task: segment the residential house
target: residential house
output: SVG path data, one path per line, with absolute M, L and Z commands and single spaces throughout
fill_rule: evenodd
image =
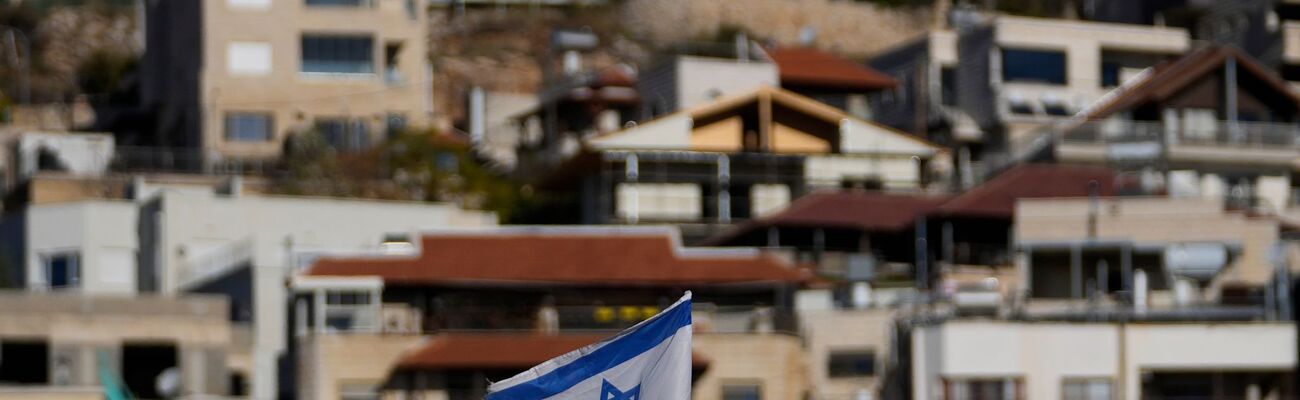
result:
M 1025 200 L 1017 205 L 1016 244 L 1019 252 L 1017 268 L 1022 278 L 1015 300 L 1002 304 L 996 317 L 967 318 L 956 316 L 910 320 L 912 387 L 915 398 L 1074 398 L 1267 397 L 1286 398 L 1294 395 L 1290 381 L 1296 367 L 1296 338 L 1287 300 L 1290 284 L 1284 268 L 1266 260 L 1269 247 L 1278 239 L 1278 221 L 1224 210 L 1221 204 L 1205 199 L 1140 198 Z
M 42 173 L 28 185 L 35 202 L 7 214 L 0 225 L 9 246 L 4 255 L 20 268 L 11 275 L 16 285 L 31 291 L 73 292 L 86 295 L 115 295 L 205 293 L 230 296 L 229 316 L 236 329 L 247 333 L 250 339 L 237 355 L 249 361 L 232 367 L 247 378 L 254 398 L 276 397 L 280 364 L 291 365 L 284 357 L 286 330 L 284 280 L 294 272 L 299 259 L 314 251 L 402 249 L 416 230 L 432 228 L 493 226 L 497 218 L 491 213 L 462 210 L 448 204 L 278 196 L 243 191 L 242 179 L 235 178 L 215 186 L 200 179 L 137 178 L 132 180 L 107 178 L 79 179 Z
M 178 147 L 169 157 L 188 156 L 190 165 L 179 166 L 192 170 L 278 158 L 289 136 L 315 130 L 332 146 L 343 151 L 363 149 L 384 139 L 389 132 L 408 126 L 426 125 L 432 122 L 426 31 L 428 21 L 423 0 L 184 0 L 147 3 L 145 14 L 146 49 L 141 68 L 143 107 L 156 110 L 154 137 L 121 144 Z
M 942 150 L 923 140 L 848 115 L 837 109 L 782 89 L 766 87 L 741 95 L 729 97 L 705 105 L 659 117 L 630 128 L 587 139 L 582 152 L 569 159 L 538 185 L 539 189 L 564 196 L 553 215 L 572 215 L 571 220 L 585 224 L 673 223 L 681 226 L 690 243 L 717 228 L 769 213 L 815 188 L 851 186 L 918 191 L 928 187 L 943 166 L 933 162 Z
M 815 266 L 821 284 L 798 293 L 796 306 L 810 362 L 808 371 L 814 398 L 831 399 L 856 396 L 897 397 L 905 394 L 907 385 L 899 382 L 910 374 L 906 362 L 911 351 L 899 323 L 927 304 L 959 304 L 963 313 L 987 314 L 1004 298 L 1012 297 L 1021 277 L 1015 272 L 1012 242 L 1016 202 L 1031 198 L 1084 197 L 1093 192 L 1109 196 L 1114 174 L 1104 168 L 1028 165 L 1015 168 L 969 191 L 955 195 L 896 194 L 855 190 L 830 190 L 808 194 L 777 213 L 748 221 L 703 241 L 713 246 L 756 246 Z
M 1021 159 L 1050 158 L 1063 163 L 1108 164 L 1130 174 L 1138 190 L 1180 197 L 1226 198 L 1229 207 L 1258 209 L 1274 213 L 1288 213 L 1295 201 L 1297 148 L 1299 97 L 1277 75 L 1234 47 L 1217 46 L 1204 48 L 1174 62 L 1161 65 L 1085 110 L 1077 118 L 1047 131 L 1013 150 Z
M 676 229 L 661 227 L 522 227 L 424 232 L 413 255 L 360 255 L 318 258 L 303 275 L 293 278 L 293 320 L 299 364 L 299 396 L 334 399 L 344 393 L 373 396 L 379 393 L 459 399 L 482 398 L 488 379 L 499 380 L 527 369 L 535 363 L 595 341 L 601 336 L 610 334 L 652 316 L 687 290 L 694 292 L 694 362 L 697 374 L 694 390 L 696 399 L 729 399 L 744 396 L 800 399 L 809 388 L 803 372 L 805 358 L 792 307 L 793 294 L 806 278 L 794 265 L 751 249 L 685 248 Z
M 899 80 L 899 92 L 877 102 L 876 113 L 893 126 L 918 132 L 941 127 L 937 141 L 952 146 L 962 187 L 971 187 L 985 176 L 985 155 L 1001 153 L 1008 144 L 1020 141 L 1042 127 L 1070 117 L 1148 67 L 1186 53 L 1192 45 L 1188 33 L 1182 29 L 1084 21 L 1032 18 L 1001 15 L 986 17 L 967 13 L 954 16 L 954 31 L 929 33 L 916 41 L 874 56 L 871 65 Z
M 6 291 L 0 293 L 0 345 L 0 399 L 103 399 L 130 393 L 136 398 L 152 399 L 157 398 L 224 396 L 245 397 L 244 376 L 226 368 L 241 338 L 232 331 L 228 317 L 228 301 L 217 296 L 191 295 L 174 297 L 105 295 L 62 293 L 29 293 Z
M 871 68 L 843 58 L 828 52 L 808 47 L 769 47 L 764 49 L 766 54 L 778 68 L 781 88 L 804 96 L 842 110 L 855 117 L 872 121 L 869 97 L 881 91 L 894 89 L 898 83 L 892 78 Z

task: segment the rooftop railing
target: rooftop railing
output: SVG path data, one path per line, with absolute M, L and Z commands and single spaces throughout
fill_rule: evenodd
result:
M 1289 123 L 1243 122 L 1216 121 L 1211 124 L 1168 124 L 1158 121 L 1138 121 L 1100 120 L 1098 121 L 1087 121 L 1077 125 L 1056 129 L 1062 143 L 1096 143 L 1101 144 L 1152 141 L 1162 141 L 1172 144 L 1275 148 L 1280 147 L 1300 147 L 1300 124 Z

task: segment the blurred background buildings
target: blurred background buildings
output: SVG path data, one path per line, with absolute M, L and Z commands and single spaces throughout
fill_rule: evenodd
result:
M 1300 2 L 1288 0 L 729 0 L 0 0 L 0 399 L 477 399 L 495 381 L 644 320 L 688 290 L 695 292 L 694 397 L 698 399 L 1068 399 L 1293 399 L 1298 397 L 1295 277 L 1300 258 Z

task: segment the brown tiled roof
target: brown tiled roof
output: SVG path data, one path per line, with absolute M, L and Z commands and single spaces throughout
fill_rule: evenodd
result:
M 1237 48 L 1230 46 L 1208 46 L 1178 59 L 1155 66 L 1151 74 L 1144 79 L 1129 85 L 1113 97 L 1096 106 L 1084 115 L 1089 119 L 1101 119 L 1119 111 L 1127 110 L 1144 103 L 1163 100 L 1178 93 L 1209 73 L 1219 70 L 1228 58 L 1233 58 L 1241 71 L 1256 77 L 1286 96 L 1291 102 L 1293 108 L 1300 108 L 1300 99 L 1280 77 Z
M 313 276 L 379 276 L 389 285 L 499 284 L 555 284 L 601 286 L 633 286 L 799 282 L 805 280 L 805 274 L 777 258 L 757 253 L 722 253 L 694 249 L 682 250 L 668 230 L 630 231 L 575 229 L 571 232 L 558 231 L 556 227 L 531 229 L 435 233 L 423 236 L 420 256 L 403 258 L 385 257 L 328 258 L 317 261 L 307 273 Z
M 548 360 L 604 339 L 601 335 L 544 335 L 529 333 L 492 333 L 458 334 L 438 334 L 419 349 L 409 353 L 397 362 L 395 369 L 402 370 L 455 370 L 510 369 L 524 370 Z M 705 358 L 693 353 L 692 364 L 695 369 L 704 369 L 709 363 Z
M 756 230 L 771 227 L 796 227 L 842 229 L 882 232 L 897 231 L 912 227 L 918 216 L 927 215 L 1000 218 L 1013 218 L 1016 200 L 1026 198 L 1081 197 L 1088 196 L 1089 183 L 1095 180 L 1099 185 L 1099 196 L 1111 196 L 1115 192 L 1114 173 L 1108 169 L 1097 167 L 1027 164 L 1010 169 L 985 183 L 957 196 L 912 195 L 854 191 L 830 191 L 813 193 L 796 200 L 784 210 L 776 214 L 747 222 L 708 238 L 705 243 L 713 245 L 725 245 Z
M 894 79 L 881 72 L 817 49 L 797 47 L 795 48 L 773 48 L 767 49 L 769 56 L 778 67 L 780 79 L 783 85 L 838 87 L 868 90 L 877 90 L 891 88 L 897 84 Z
M 770 225 L 785 226 L 829 227 L 884 231 L 904 229 L 914 225 L 917 216 L 928 213 L 947 201 L 949 197 L 939 196 L 909 195 L 859 191 L 825 191 L 807 195 L 794 202 L 784 211 L 762 219 Z
M 1017 199 L 1067 197 L 1084 197 L 1089 195 L 1089 184 L 1093 181 L 1098 182 L 1098 193 L 1101 197 L 1114 195 L 1114 172 L 1106 168 L 1041 164 L 1026 164 L 1007 170 L 994 178 L 956 197 L 939 207 L 939 211 L 951 215 L 1009 218 L 1014 217 L 1015 205 Z

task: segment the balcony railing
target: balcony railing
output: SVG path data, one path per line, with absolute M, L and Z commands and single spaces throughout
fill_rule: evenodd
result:
M 1246 147 L 1297 147 L 1300 143 L 1300 124 L 1284 123 L 1240 122 L 1217 121 L 1213 124 L 1199 125 L 1191 125 L 1185 124 L 1174 126 L 1157 121 L 1105 121 L 1088 121 L 1074 127 L 1067 127 L 1060 131 L 1060 140 L 1064 143 L 1096 143 L 1100 144 L 1162 141 L 1171 144 Z
M 662 309 L 656 306 L 632 305 L 610 305 L 603 306 L 513 307 L 454 307 L 444 311 L 424 315 L 420 332 L 428 333 L 464 331 L 567 331 L 615 332 L 630 327 L 659 313 Z M 707 303 L 694 304 L 692 312 L 697 331 L 712 333 L 793 333 L 798 331 L 794 310 L 789 308 L 754 306 L 719 306 Z M 394 307 L 386 303 L 385 308 Z

